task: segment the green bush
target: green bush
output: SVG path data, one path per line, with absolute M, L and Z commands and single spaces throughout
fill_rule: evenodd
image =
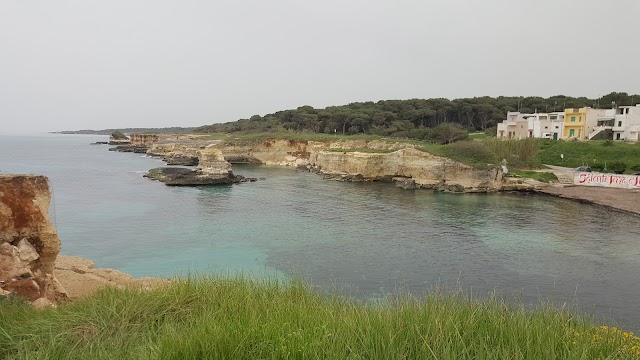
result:
M 602 164 L 594 164 L 590 166 L 593 171 L 602 172 L 604 169 L 604 165 Z
M 631 166 L 630 165 L 630 169 L 636 172 L 640 172 L 640 164 L 635 164 Z
M 121 132 L 117 130 L 114 130 L 110 135 L 111 138 L 115 140 L 126 140 L 129 138 Z
M 614 173 L 619 174 L 623 174 L 625 171 L 627 166 L 624 162 L 620 161 L 614 161 L 608 164 L 608 168 L 612 170 Z

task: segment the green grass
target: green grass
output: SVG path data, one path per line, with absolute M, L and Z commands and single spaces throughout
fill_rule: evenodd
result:
M 487 137 L 487 134 L 484 132 L 472 132 L 474 133 L 469 133 L 469 138 L 475 140 L 481 140 Z
M 640 339 L 614 329 L 596 328 L 587 320 L 568 311 L 544 305 L 530 311 L 519 305 L 511 306 L 494 295 L 482 300 L 473 300 L 460 293 L 447 295 L 442 292 L 430 293 L 422 301 L 406 296 L 373 303 L 361 303 L 341 297 L 318 294 L 298 281 L 285 285 L 274 281 L 237 279 L 178 280 L 168 287 L 145 292 L 128 289 L 106 289 L 86 299 L 44 311 L 37 311 L 18 301 L 0 301 L 0 358 L 15 359 L 378 359 L 630 359 Z
M 516 169 L 511 169 L 510 172 L 521 177 L 528 178 L 543 182 L 557 181 L 558 179 L 554 173 L 550 172 L 541 172 L 524 170 Z
M 539 161 L 545 164 L 570 167 L 576 167 L 584 165 L 593 166 L 594 164 L 601 165 L 615 161 L 623 161 L 627 166 L 626 172 L 630 173 L 635 171 L 631 167 L 635 165 L 640 165 L 640 144 L 631 144 L 616 142 L 594 141 L 575 142 L 569 141 L 544 141 L 541 150 L 538 154 Z M 559 156 L 564 154 L 564 160 Z
M 334 152 L 352 152 L 373 153 L 389 153 L 397 151 L 399 149 L 383 149 L 361 148 L 348 148 L 344 149 L 340 148 L 330 148 L 325 151 Z

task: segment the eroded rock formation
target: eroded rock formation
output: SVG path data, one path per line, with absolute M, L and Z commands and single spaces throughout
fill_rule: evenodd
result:
M 27 175 L 12 175 L 2 174 L 0 178 L 0 288 L 4 294 L 13 293 L 30 301 L 35 301 L 44 298 L 37 303 L 62 301 L 67 298 L 67 293 L 54 276 L 54 263 L 60 249 L 60 241 L 54 228 L 50 222 L 48 211 L 51 198 L 48 180 L 45 176 Z
M 182 168 L 165 167 L 152 169 L 144 176 L 156 180 L 160 181 L 170 186 L 191 186 L 222 185 L 253 181 L 257 179 L 248 178 L 238 175 L 234 175 L 231 170 L 231 164 L 227 162 L 219 149 L 210 146 L 198 151 L 198 166 L 197 170 L 193 170 Z
M 186 140 L 178 141 L 167 139 L 153 144 L 147 153 L 166 157 L 173 156 L 195 156 L 204 149 L 214 148 L 220 150 L 227 161 L 231 163 L 257 163 L 269 165 L 278 165 L 293 166 L 322 174 L 328 178 L 345 181 L 393 181 L 398 182 L 413 181 L 401 186 L 409 188 L 430 188 L 438 191 L 455 192 L 488 192 L 501 190 L 503 185 L 503 175 L 499 166 L 489 166 L 485 169 L 478 169 L 447 158 L 436 156 L 418 149 L 412 144 L 398 142 L 355 140 L 342 140 L 317 142 L 280 139 L 254 140 Z

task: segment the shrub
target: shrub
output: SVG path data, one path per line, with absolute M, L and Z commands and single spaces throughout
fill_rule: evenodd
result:
M 126 140 L 129 138 L 121 132 L 117 130 L 114 130 L 110 135 L 111 138 L 115 140 Z
M 610 163 L 609 162 L 608 168 L 612 170 L 614 173 L 618 174 L 622 174 L 624 173 L 626 169 L 626 165 L 624 162 L 620 161 L 614 161 Z
M 454 123 L 443 123 L 431 129 L 430 139 L 441 144 L 447 144 L 462 140 L 468 138 L 468 131 L 464 130 L 461 125 Z
M 603 142 L 602 145 L 602 146 L 609 147 L 609 146 L 613 146 L 613 141 L 611 140 L 607 140 Z
M 631 166 L 630 165 L 630 169 L 636 172 L 640 172 L 640 164 L 635 164 Z
M 593 171 L 595 171 L 600 172 L 604 170 L 604 165 L 602 164 L 594 164 L 590 166 Z

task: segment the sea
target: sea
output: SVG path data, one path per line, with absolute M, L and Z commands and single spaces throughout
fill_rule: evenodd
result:
M 352 183 L 327 180 L 318 175 L 289 168 L 254 165 L 233 165 L 234 174 L 261 179 L 257 182 L 215 187 L 170 187 L 142 176 L 148 169 L 165 165 L 160 159 L 141 154 L 110 152 L 107 145 L 89 145 L 94 142 L 108 140 L 104 136 L 45 134 L 24 136 L 0 136 L 0 173 L 25 173 L 48 175 L 52 190 L 50 214 L 62 243 L 61 254 L 79 256 L 93 260 L 98 267 L 113 268 L 138 277 L 182 277 L 198 275 L 243 276 L 304 280 L 318 289 L 360 299 L 382 299 L 401 292 L 421 297 L 433 290 L 460 290 L 474 298 L 496 293 L 512 302 L 533 305 L 548 302 L 567 307 L 578 307 L 582 312 L 593 315 L 597 322 L 640 331 L 640 217 L 609 209 L 545 196 L 509 193 L 487 194 L 448 194 L 422 190 L 404 190 L 387 183 Z

